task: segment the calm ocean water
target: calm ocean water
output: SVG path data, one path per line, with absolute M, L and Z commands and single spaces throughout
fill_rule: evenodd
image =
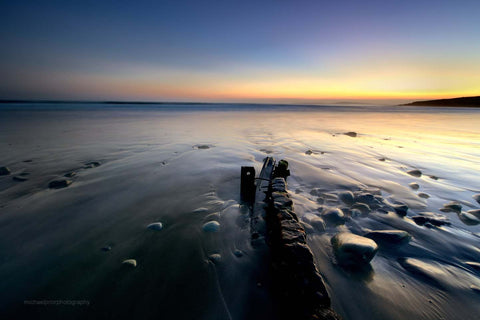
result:
M 378 190 L 385 201 L 403 203 L 409 206 L 407 217 L 373 211 L 366 217 L 353 218 L 342 226 L 330 227 L 323 234 L 309 229 L 308 240 L 331 296 L 334 309 L 346 319 L 476 319 L 480 311 L 480 274 L 468 263 L 480 261 L 480 224 L 467 211 L 480 208 L 472 196 L 480 192 L 480 109 L 384 107 L 225 105 L 193 104 L 130 105 L 66 104 L 0 104 L 0 166 L 10 167 L 11 175 L 0 177 L 0 313 L 10 318 L 86 318 L 239 319 L 275 319 L 275 304 L 272 300 L 263 257 L 250 246 L 248 214 L 239 201 L 240 167 L 248 164 L 259 170 L 266 155 L 289 161 L 292 174 L 287 183 L 300 219 L 319 212 L 319 207 L 342 207 L 336 196 L 340 192 Z M 367 270 L 352 272 L 344 270 L 335 263 L 329 239 L 338 231 L 350 231 L 358 234 L 383 229 L 407 230 L 412 236 L 411 242 L 401 247 L 381 249 Z M 431 228 L 415 224 L 411 217 L 426 212 L 444 217 L 451 225 Z M 49 182 L 75 171 L 71 186 L 61 189 L 48 189 Z M 463 206 L 460 213 L 440 211 L 451 200 Z M 219 221 L 219 232 L 205 232 L 202 225 L 209 221 Z M 164 228 L 159 231 L 146 228 L 152 222 L 161 222 Z M 405 267 L 401 262 L 409 258 L 416 262 L 414 270 Z M 121 264 L 125 259 L 136 259 L 135 269 Z M 422 171 L 420 178 L 407 174 L 413 168 Z M 345 132 L 357 132 L 357 137 L 346 136 Z M 11 177 L 24 177 L 27 181 L 16 181 Z

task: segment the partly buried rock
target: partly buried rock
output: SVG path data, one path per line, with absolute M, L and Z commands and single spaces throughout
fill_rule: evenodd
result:
M 450 223 L 447 218 L 445 216 L 429 212 L 425 212 L 423 213 L 419 213 L 419 215 L 411 217 L 417 225 L 422 225 L 422 226 L 428 223 L 434 226 L 450 225 Z
M 57 189 L 64 188 L 68 186 L 72 183 L 72 181 L 67 179 L 63 179 L 59 180 L 55 180 L 50 182 L 49 184 L 49 188 L 53 189 Z
M 428 194 L 420 192 L 419 194 L 418 192 L 418 197 L 422 198 L 427 199 L 430 197 Z
M 136 267 L 137 265 L 137 261 L 134 259 L 127 259 L 122 262 L 122 266 L 123 265 L 130 267 Z
M 415 177 L 420 177 L 422 176 L 422 172 L 420 170 L 416 169 L 412 170 L 407 171 L 408 174 Z
M 4 167 L 0 167 L 0 176 L 7 175 L 9 175 L 11 171 L 10 170 L 8 167 L 2 166 Z
M 450 212 L 461 213 L 462 206 L 461 205 L 461 204 L 456 201 L 451 201 L 450 203 L 444 204 L 442 209 L 439 210 L 445 212 Z
M 20 176 L 15 176 L 12 178 L 14 181 L 23 182 L 28 180 L 28 178 L 18 175 Z
M 467 213 L 468 213 L 475 216 L 476 218 L 480 219 L 480 209 L 476 209 L 472 210 L 468 210 Z
M 85 164 L 84 168 L 86 169 L 93 168 L 97 167 L 101 165 L 101 163 L 97 161 L 91 161 L 93 162 L 89 162 Z
M 345 265 L 368 264 L 373 258 L 378 250 L 378 246 L 374 240 L 346 232 L 341 232 L 331 238 L 331 243 L 339 263 Z
M 353 205 L 355 201 L 355 199 L 353 193 L 350 191 L 345 191 L 338 194 L 338 198 L 344 203 L 349 206 Z
M 409 184 L 409 187 L 414 190 L 418 190 L 420 186 L 419 185 L 418 183 L 413 182 Z
M 303 219 L 304 222 L 313 227 L 315 231 L 322 232 L 324 232 L 326 228 L 325 225 L 325 223 L 323 219 L 314 214 L 305 214 L 302 219 Z
M 471 197 L 480 204 L 480 194 L 476 194 Z
M 356 203 L 351 207 L 352 211 L 353 209 L 358 210 L 361 214 L 363 216 L 367 216 L 371 211 L 371 210 L 370 206 L 364 203 Z
M 208 232 L 218 232 L 220 228 L 220 223 L 216 221 L 212 221 L 205 223 L 203 226 L 203 231 Z
M 465 212 L 460 212 L 462 213 L 457 213 L 457 214 L 459 218 L 464 224 L 469 225 L 476 225 L 480 224 L 480 219 L 478 219 L 475 215 Z
M 369 238 L 380 244 L 404 244 L 409 242 L 412 236 L 408 232 L 401 230 L 377 230 L 375 231 L 371 231 L 364 235 L 364 237 Z
M 310 149 L 306 151 L 305 154 L 308 155 L 312 155 L 313 153 L 314 152 Z
M 345 216 L 342 210 L 338 208 L 333 208 L 335 209 L 329 209 L 326 211 L 322 213 L 322 216 L 325 221 L 329 224 L 337 225 L 341 225 L 345 223 Z
M 146 227 L 149 229 L 159 231 L 163 229 L 163 224 L 160 222 L 155 222 L 150 224 Z
M 355 132 L 347 132 L 343 134 L 346 135 L 350 137 L 357 137 L 357 133 Z

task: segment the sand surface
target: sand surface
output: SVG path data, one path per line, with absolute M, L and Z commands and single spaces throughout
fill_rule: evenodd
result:
M 345 319 L 478 319 L 480 310 L 480 273 L 469 262 L 480 262 L 480 226 L 465 213 L 480 207 L 472 197 L 480 192 L 480 110 L 412 108 L 313 108 L 238 106 L 129 106 L 104 108 L 100 105 L 21 105 L 5 105 L 0 108 L 0 166 L 7 166 L 12 172 L 0 180 L 0 313 L 12 317 L 68 318 L 205 319 L 275 319 L 263 254 L 250 247 L 248 213 L 239 202 L 240 166 L 249 164 L 259 170 L 266 155 L 289 161 L 292 175 L 288 180 L 288 187 L 299 218 L 330 208 L 346 208 L 336 196 L 345 191 L 371 193 L 390 204 L 403 203 L 409 207 L 405 217 L 388 210 L 374 210 L 365 216 L 352 217 L 345 225 L 327 227 L 326 232 L 309 231 L 308 240 L 332 298 L 333 307 Z M 369 231 L 395 229 L 408 231 L 412 237 L 409 243 L 396 246 L 382 246 L 368 267 L 356 271 L 338 266 L 329 239 L 342 230 L 362 235 Z M 441 214 L 450 224 L 437 227 L 417 225 L 411 218 L 423 212 Z M 32 301 L 88 301 L 82 305 L 34 305 Z M 449 201 L 457 201 L 462 207 L 460 213 L 440 211 Z M 49 189 L 49 182 L 68 178 L 72 183 L 65 188 Z M 205 226 L 209 221 L 218 221 L 219 227 Z M 421 170 L 421 176 L 409 174 L 409 170 Z M 134 259 L 137 266 L 122 261 Z

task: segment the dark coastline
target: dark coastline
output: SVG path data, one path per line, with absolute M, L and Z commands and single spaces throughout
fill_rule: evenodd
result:
M 480 107 L 480 96 L 476 96 L 474 97 L 464 97 L 448 99 L 439 99 L 435 100 L 417 101 L 407 104 L 403 104 L 400 106 L 417 106 L 440 107 L 463 107 L 476 108 Z

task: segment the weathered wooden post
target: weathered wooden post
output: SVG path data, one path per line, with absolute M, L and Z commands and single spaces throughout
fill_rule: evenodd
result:
M 249 203 L 251 203 L 254 201 L 255 191 L 255 171 L 254 167 L 241 166 L 241 201 Z

